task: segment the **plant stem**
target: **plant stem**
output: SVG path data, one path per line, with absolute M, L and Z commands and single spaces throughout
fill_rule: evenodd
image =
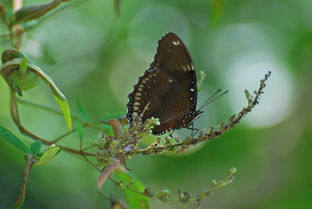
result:
M 32 167 L 36 161 L 31 155 L 25 155 L 27 156 L 27 160 L 26 165 L 24 169 L 23 176 L 23 181 L 21 186 L 20 187 L 20 191 L 16 200 L 12 208 L 13 209 L 18 209 L 22 206 L 25 199 L 25 198 L 27 183 Z
M 67 132 L 64 134 L 58 137 L 52 141 L 50 142 L 52 143 L 54 143 L 52 144 L 56 143 L 62 139 L 76 132 L 77 130 L 75 129 L 70 130 L 72 131 Z M 102 122 L 98 121 L 99 122 L 88 123 L 88 122 L 82 125 L 83 128 L 92 126 L 93 125 L 102 124 Z
M 23 7 L 23 0 L 12 0 L 12 4 L 13 12 L 15 12 Z
M 64 115 L 60 112 L 51 108 L 41 105 L 31 102 L 18 98 L 16 98 L 16 101 L 21 104 L 37 109 L 41 109 L 42 110 L 50 113 L 55 115 L 62 116 Z M 72 116 L 72 119 L 74 120 L 78 120 L 80 119 L 75 116 Z
M 51 145 L 54 143 L 52 142 L 37 136 L 29 131 L 25 128 L 24 127 L 21 122 L 17 105 L 17 101 L 15 92 L 11 89 L 10 92 L 10 110 L 11 116 L 16 125 L 19 129 L 21 133 L 29 137 L 35 139 L 33 140 L 38 140 L 42 142 L 43 144 L 47 145 Z M 68 152 L 70 152 L 76 154 L 90 156 L 96 156 L 96 154 L 85 152 L 81 150 L 77 150 L 59 145 L 55 145 Z

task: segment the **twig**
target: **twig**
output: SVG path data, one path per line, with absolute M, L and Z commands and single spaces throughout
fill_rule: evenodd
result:
M 33 166 L 36 161 L 31 155 L 26 155 L 27 159 L 27 161 L 24 169 L 23 176 L 23 181 L 20 187 L 20 190 L 17 198 L 12 208 L 13 209 L 18 209 L 22 206 L 25 199 L 26 189 L 27 185 L 27 181 L 28 181 L 31 170 Z
M 101 172 L 101 170 L 89 159 L 84 155 L 81 155 L 83 159 L 93 167 L 99 172 Z
M 62 116 L 63 118 L 63 114 L 61 112 L 48 107 L 38 104 L 28 101 L 22 99 L 17 97 L 16 100 L 19 104 L 22 104 L 33 108 L 40 109 L 44 111 L 48 112 L 55 115 Z M 75 116 L 72 116 L 72 119 L 75 120 L 79 120 L 79 118 Z
M 51 143 L 54 143 L 52 144 L 56 143 L 62 139 L 76 132 L 78 130 L 76 129 L 72 129 L 71 131 L 67 132 L 62 135 L 51 141 Z M 85 123 L 82 125 L 83 128 L 88 127 L 94 125 L 101 124 L 103 123 L 99 122 L 87 123 L 89 122 Z
M 176 202 L 185 203 L 198 203 L 210 196 L 214 194 L 220 189 L 228 185 L 233 182 L 235 178 L 236 168 L 231 168 L 227 173 L 226 177 L 216 181 L 215 180 L 210 184 L 209 184 L 207 189 L 200 193 L 196 195 L 193 195 L 187 192 L 177 191 L 177 195 L 172 194 L 169 190 L 165 189 L 164 189 L 159 192 L 155 193 L 151 191 L 147 187 L 143 192 L 135 190 L 130 186 L 132 186 L 132 182 L 128 183 L 130 184 L 124 184 L 126 183 L 113 178 L 109 178 L 113 183 L 121 188 L 125 188 L 131 191 L 149 198 L 156 199 L 166 203 L 178 203 Z
M 17 105 L 16 100 L 16 95 L 15 93 L 11 88 L 10 93 L 10 110 L 11 116 L 16 125 L 19 129 L 21 133 L 29 137 L 40 141 L 44 144 L 46 145 L 50 145 L 55 144 L 52 142 L 37 136 L 26 129 L 24 127 L 21 122 Z M 56 145 L 65 151 L 70 152 L 76 154 L 90 156 L 96 156 L 96 154 L 92 153 L 85 152 L 81 150 L 77 150 L 59 145 L 56 144 Z

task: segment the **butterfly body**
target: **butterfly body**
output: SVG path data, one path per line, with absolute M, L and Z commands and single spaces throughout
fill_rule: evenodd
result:
M 134 86 L 134 90 L 129 95 L 128 112 L 127 117 L 130 123 L 130 125 L 135 116 L 142 116 L 142 120 L 144 121 L 152 117 L 159 118 L 160 124 L 153 129 L 152 128 L 153 134 L 162 134 L 170 130 L 188 127 L 202 112 L 196 110 L 197 94 L 197 87 L 196 76 L 190 55 L 181 39 L 173 33 L 168 33 L 159 41 L 157 51 L 154 60 L 149 69 L 145 71 L 144 75 L 140 77 L 138 83 Z

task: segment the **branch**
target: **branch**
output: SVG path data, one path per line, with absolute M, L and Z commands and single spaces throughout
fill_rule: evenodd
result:
M 18 209 L 22 206 L 25 199 L 25 198 L 27 183 L 31 170 L 33 166 L 36 161 L 31 155 L 26 155 L 27 159 L 27 161 L 24 169 L 23 176 L 23 181 L 21 186 L 20 187 L 20 191 L 16 200 L 12 208 L 13 209 Z
M 15 93 L 11 88 L 10 93 L 10 110 L 11 116 L 16 125 L 22 134 L 27 136 L 35 140 L 39 140 L 40 141 L 44 144 L 49 146 L 55 143 L 52 142 L 37 136 L 29 131 L 25 128 L 24 127 L 21 122 L 19 113 L 16 100 L 16 95 Z M 76 154 L 88 156 L 96 156 L 96 154 L 92 153 L 85 152 L 81 150 L 77 150 L 59 145 L 56 144 L 56 145 L 65 151 Z
M 157 199 L 165 203 L 182 203 L 186 204 L 193 203 L 200 203 L 201 201 L 214 194 L 220 189 L 228 185 L 233 182 L 235 178 L 234 176 L 237 171 L 236 168 L 231 168 L 227 173 L 226 177 L 219 180 L 213 180 L 211 184 L 208 185 L 208 188 L 198 194 L 194 195 L 188 192 L 178 190 L 176 195 L 171 192 L 167 189 L 164 189 L 156 193 L 153 193 L 150 189 L 146 189 L 142 192 L 136 190 L 131 187 L 132 185 L 132 180 L 130 184 L 125 184 L 125 182 L 118 180 L 114 178 L 110 178 L 111 181 L 117 186 L 123 189 L 127 189 L 138 194 L 154 199 Z
M 55 115 L 62 116 L 64 115 L 61 112 L 48 107 L 38 104 L 28 101 L 22 99 L 17 97 L 16 100 L 19 104 L 22 104 L 36 109 L 40 109 L 44 111 L 48 112 Z M 72 119 L 74 120 L 78 120 L 80 119 L 75 116 L 72 116 Z

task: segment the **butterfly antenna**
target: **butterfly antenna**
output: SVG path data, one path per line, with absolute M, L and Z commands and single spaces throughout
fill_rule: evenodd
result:
M 199 109 L 200 110 L 206 105 L 204 104 L 210 101 L 208 100 L 210 100 L 222 90 L 220 89 L 219 89 L 214 93 L 210 96 L 210 97 L 206 99 L 204 103 L 203 103 Z
M 206 106 L 211 103 L 225 94 L 229 92 L 229 90 L 227 90 L 223 92 L 220 94 L 219 94 L 221 91 L 221 89 L 219 89 L 212 95 L 203 103 L 199 109 L 200 112 L 205 106 Z

